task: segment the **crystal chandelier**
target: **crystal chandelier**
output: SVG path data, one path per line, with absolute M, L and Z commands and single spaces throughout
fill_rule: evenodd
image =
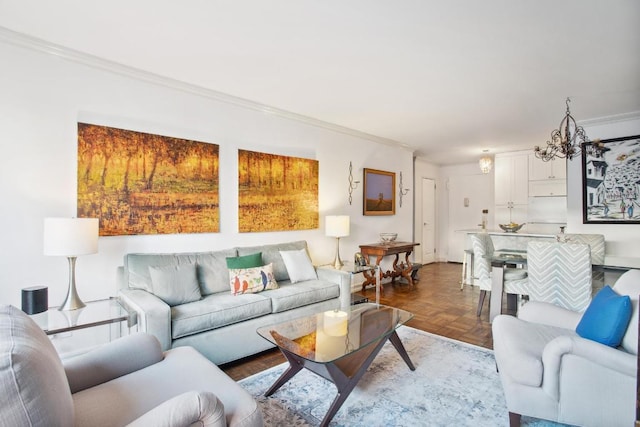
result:
M 534 152 L 536 156 L 544 161 L 552 160 L 557 157 L 570 160 L 581 153 L 581 144 L 590 142 L 584 130 L 581 126 L 577 126 L 575 119 L 571 115 L 569 107 L 570 98 L 566 98 L 566 113 L 558 129 L 553 130 L 551 134 L 551 141 L 547 141 L 546 147 L 542 148 L 538 146 L 534 146 Z M 597 144 L 589 146 L 591 152 L 600 148 Z
M 486 155 L 479 160 L 479 165 L 481 170 L 483 174 L 489 174 L 491 170 L 493 165 L 493 161 L 491 157 L 487 155 Z M 483 153 L 488 153 L 488 150 L 483 150 Z

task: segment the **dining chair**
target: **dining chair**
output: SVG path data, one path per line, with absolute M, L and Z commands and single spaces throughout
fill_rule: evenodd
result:
M 591 253 L 589 244 L 530 241 L 527 246 L 528 291 L 530 300 L 548 302 L 573 311 L 584 311 L 590 302 L 592 294 L 592 274 Z
M 489 234 L 485 233 L 477 233 L 469 236 L 472 245 L 473 253 L 473 285 L 480 287 L 480 293 L 477 311 L 477 316 L 480 316 L 483 304 L 487 294 L 492 288 L 491 269 L 491 260 L 495 251 L 493 243 Z M 527 270 L 520 268 L 505 268 L 504 273 L 503 291 L 508 294 L 527 295 Z
M 569 243 L 580 243 L 589 244 L 591 252 L 591 262 L 593 266 L 603 266 L 605 263 L 605 237 L 601 234 L 575 234 L 566 233 L 557 236 L 561 236 L 563 241 Z M 592 294 L 594 294 L 604 286 L 605 282 L 605 274 L 603 269 L 592 269 Z

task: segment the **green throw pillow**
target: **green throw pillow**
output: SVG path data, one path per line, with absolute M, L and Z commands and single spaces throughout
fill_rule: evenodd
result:
M 230 269 L 243 269 L 250 268 L 259 267 L 263 265 L 262 256 L 262 251 L 257 253 L 251 254 L 243 256 L 231 257 L 226 258 L 227 267 Z

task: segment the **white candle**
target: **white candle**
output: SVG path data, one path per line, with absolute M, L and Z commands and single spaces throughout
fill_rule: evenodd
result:
M 343 311 L 335 310 L 333 311 L 326 311 L 324 314 L 324 331 L 327 335 L 336 337 L 340 336 L 344 336 L 347 334 L 348 314 Z

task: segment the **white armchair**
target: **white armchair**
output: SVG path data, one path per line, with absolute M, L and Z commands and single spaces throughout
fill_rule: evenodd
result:
M 180 347 L 163 353 L 156 338 L 147 334 L 138 334 L 121 338 L 87 353 L 62 362 L 49 339 L 33 320 L 13 306 L 0 306 L 0 426 L 167 426 L 263 426 L 262 415 L 253 397 L 197 351 L 189 347 Z
M 511 427 L 518 426 L 522 415 L 575 425 L 588 426 L 632 426 L 635 419 L 636 385 L 638 345 L 638 296 L 640 292 L 640 270 L 630 270 L 620 277 L 613 288 L 619 295 L 627 295 L 631 298 L 633 309 L 631 318 L 620 347 L 614 348 L 579 336 L 575 331 L 584 313 L 574 312 L 548 303 L 533 301 L 523 305 L 517 317 L 502 315 L 495 318 L 492 326 L 496 361 L 507 402 Z

